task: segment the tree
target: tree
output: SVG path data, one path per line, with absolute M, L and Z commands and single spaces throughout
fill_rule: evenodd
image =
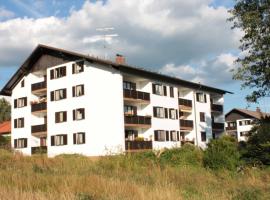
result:
M 10 120 L 11 114 L 11 106 L 9 102 L 3 98 L 1 99 L 0 100 L 0 123 L 4 121 Z
M 211 140 L 207 148 L 204 153 L 204 155 L 203 162 L 205 167 L 216 170 L 221 169 L 235 170 L 240 164 L 240 154 L 237 147 L 237 143 L 236 139 L 230 136 L 224 136 L 218 139 L 212 140 Z
M 244 160 L 248 163 L 253 164 L 258 164 L 270 165 L 270 116 L 266 116 L 266 117 L 261 119 L 258 123 L 258 124 L 253 127 L 249 133 L 249 137 L 247 142 L 246 143 L 242 148 L 242 156 Z
M 242 81 L 242 88 L 248 87 L 254 91 L 245 98 L 250 102 L 257 102 L 260 98 L 270 96 L 270 0 L 237 0 L 237 1 L 234 7 L 230 12 L 233 16 L 228 20 L 234 22 L 233 28 L 238 28 L 242 29 L 244 34 L 241 40 L 240 39 L 241 44 L 240 49 L 245 52 L 243 57 L 239 57 L 236 61 L 239 66 L 234 72 L 233 79 Z

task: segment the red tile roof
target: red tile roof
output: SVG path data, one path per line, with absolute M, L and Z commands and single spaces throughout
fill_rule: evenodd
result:
M 11 122 L 10 121 L 6 121 L 0 124 L 0 132 L 1 136 L 3 134 L 10 134 L 11 132 Z

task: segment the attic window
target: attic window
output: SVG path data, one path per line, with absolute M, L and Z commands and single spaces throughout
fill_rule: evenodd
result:
M 22 89 L 25 85 L 25 81 L 24 78 L 21 82 L 21 87 Z

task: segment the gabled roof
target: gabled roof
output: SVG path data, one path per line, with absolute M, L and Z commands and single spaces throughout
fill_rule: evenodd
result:
M 74 60 L 83 59 L 88 61 L 106 65 L 107 66 L 113 67 L 124 73 L 128 73 L 132 74 L 151 79 L 158 80 L 166 82 L 173 84 L 182 85 L 186 87 L 200 90 L 212 92 L 222 94 L 229 93 L 233 94 L 231 92 L 216 88 L 188 81 L 174 77 L 162 74 L 141 68 L 132 66 L 125 64 L 119 64 L 115 62 L 110 61 L 91 56 L 78 53 L 57 48 L 39 44 L 34 50 L 31 54 L 12 77 L 0 92 L 0 95 L 11 96 L 12 89 L 16 86 L 23 76 L 29 72 L 37 61 L 42 55 L 50 55 L 59 57 L 64 58 L 71 61 Z
M 235 112 L 243 115 L 247 117 L 248 118 L 262 119 L 261 118 L 261 117 L 270 116 L 270 113 L 261 112 L 259 111 L 255 111 L 244 109 L 235 108 L 233 109 L 226 114 L 225 117 L 226 117 L 230 114 Z
M 11 132 L 11 122 L 10 121 L 6 121 L 0 124 L 0 135 L 6 134 L 10 134 Z

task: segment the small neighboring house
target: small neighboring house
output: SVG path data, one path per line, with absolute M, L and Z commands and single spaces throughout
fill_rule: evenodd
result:
M 0 124 L 0 135 L 3 136 L 10 136 L 11 134 L 11 122 L 10 121 L 6 121 Z
M 255 122 L 260 119 L 260 118 L 265 116 L 270 115 L 270 113 L 264 113 L 258 108 L 254 111 L 243 109 L 234 108 L 229 112 L 225 115 L 226 125 L 226 133 L 235 137 L 236 137 L 239 142 L 242 141 L 247 141 L 248 132 L 251 130 Z

